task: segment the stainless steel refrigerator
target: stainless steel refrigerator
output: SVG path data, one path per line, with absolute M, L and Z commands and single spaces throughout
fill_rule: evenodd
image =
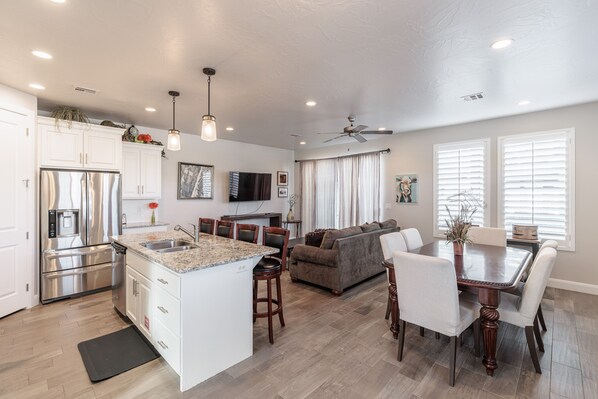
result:
M 40 169 L 40 246 L 41 302 L 45 303 L 58 299 L 101 289 L 112 286 L 112 249 L 110 243 L 110 236 L 121 234 L 121 176 L 117 173 Z

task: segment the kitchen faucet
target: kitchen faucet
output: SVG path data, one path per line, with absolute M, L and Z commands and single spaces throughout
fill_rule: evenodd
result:
M 190 224 L 193 228 L 193 233 L 184 228 L 180 225 L 176 225 L 174 228 L 175 231 L 181 231 L 193 238 L 194 242 L 198 242 L 199 240 L 199 229 L 197 225 L 190 223 Z

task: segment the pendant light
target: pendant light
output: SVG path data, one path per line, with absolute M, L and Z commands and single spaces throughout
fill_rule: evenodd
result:
M 214 68 L 204 68 L 203 73 L 208 76 L 208 113 L 202 117 L 201 139 L 208 141 L 215 141 L 217 138 L 216 124 L 216 120 L 214 116 L 210 112 L 210 96 L 211 76 L 214 76 L 216 72 Z
M 173 127 L 168 132 L 167 149 L 171 151 L 179 151 L 181 148 L 180 135 L 180 131 L 175 128 L 175 99 L 181 94 L 176 91 L 169 91 L 168 94 L 172 96 L 173 110 Z

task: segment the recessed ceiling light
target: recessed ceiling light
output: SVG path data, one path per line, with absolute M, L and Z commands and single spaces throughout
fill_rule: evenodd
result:
M 315 101 L 311 100 L 310 100 L 306 102 L 306 105 L 310 107 L 312 107 L 318 104 Z
M 37 50 L 35 50 L 31 53 L 37 57 L 44 59 L 51 59 L 54 57 L 48 53 L 43 51 Z
M 28 85 L 30 86 L 29 87 L 33 88 L 34 89 L 41 90 L 45 90 L 45 87 L 43 85 L 36 83 L 32 83 Z
M 378 131 L 384 131 L 387 129 L 385 127 L 382 127 L 378 128 Z
M 230 127 L 226 127 L 226 130 L 229 131 L 234 131 L 234 128 L 229 126 Z
M 493 42 L 490 47 L 494 49 L 500 49 L 505 48 L 509 46 L 513 43 L 513 39 L 509 38 L 507 39 L 503 39 Z
M 65 0 L 51 0 L 52 2 L 57 3 L 64 3 L 67 1 Z
M 144 109 L 148 112 L 156 112 L 156 109 L 152 107 L 147 107 Z
M 301 145 L 305 145 L 306 143 L 306 141 L 300 141 L 299 145 L 300 144 Z
M 517 104 L 520 106 L 522 106 L 527 105 L 531 103 L 532 102 L 528 100 L 524 100 L 522 101 L 521 101 Z

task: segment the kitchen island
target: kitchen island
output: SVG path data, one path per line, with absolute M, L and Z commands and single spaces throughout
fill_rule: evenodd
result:
M 117 236 L 113 240 L 126 248 L 126 313 L 129 318 L 154 346 L 173 369 L 180 377 L 180 390 L 184 391 L 241 361 L 253 354 L 252 291 L 252 269 L 262 256 L 279 252 L 273 248 L 200 233 L 198 243 L 182 232 L 167 231 Z M 195 248 L 171 252 L 161 252 L 147 248 L 144 244 L 166 240 L 185 240 Z

